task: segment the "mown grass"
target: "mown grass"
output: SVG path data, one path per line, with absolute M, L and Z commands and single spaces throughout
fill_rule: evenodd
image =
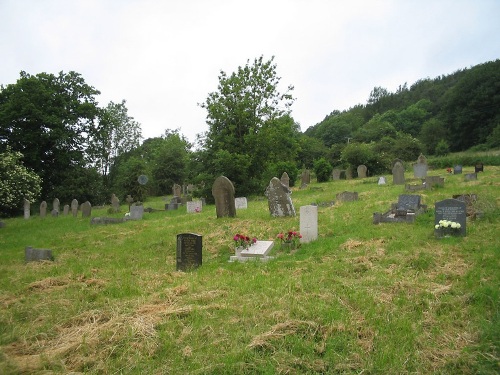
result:
M 142 221 L 95 227 L 80 217 L 9 219 L 0 231 L 0 374 L 30 373 L 225 374 L 390 373 L 493 374 L 499 372 L 500 312 L 500 242 L 499 238 L 500 167 L 486 166 L 478 181 L 465 182 L 463 176 L 431 171 L 446 177 L 445 187 L 420 192 L 430 211 L 419 216 L 414 224 L 372 224 L 373 212 L 386 212 L 403 192 L 403 186 L 377 186 L 377 178 L 312 184 L 306 189 L 294 189 L 292 196 L 296 209 L 303 205 L 335 200 L 335 194 L 346 190 L 359 192 L 358 202 L 338 202 L 332 207 L 319 207 L 319 239 L 290 254 L 275 248 L 273 262 L 229 263 L 234 233 L 242 232 L 262 240 L 274 240 L 279 231 L 299 228 L 299 218 L 271 218 L 264 197 L 252 197 L 247 210 L 238 210 L 237 217 L 217 219 L 214 206 L 206 206 L 201 213 L 187 214 L 185 210 L 147 213 Z M 468 223 L 466 238 L 433 238 L 433 202 L 462 193 L 476 193 L 479 197 L 478 207 L 485 213 L 482 218 Z M 203 265 L 193 272 L 175 272 L 176 234 L 190 231 L 203 235 Z M 24 264 L 24 247 L 52 248 L 56 261 Z M 162 209 L 164 201 L 160 198 L 148 200 L 145 205 Z M 93 211 L 93 216 L 108 216 L 105 209 Z

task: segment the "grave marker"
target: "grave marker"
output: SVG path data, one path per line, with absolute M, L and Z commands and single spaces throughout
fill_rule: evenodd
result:
M 359 178 L 366 178 L 367 176 L 367 167 L 364 165 L 359 165 L 357 168 L 357 173 Z
M 91 215 L 91 205 L 89 201 L 87 201 L 81 205 L 82 217 L 90 217 Z
M 283 173 L 280 179 L 281 183 L 288 188 L 290 187 L 290 179 L 288 174 L 286 173 L 288 172 L 283 172 Z
M 482 172 L 484 172 L 484 167 L 483 163 L 479 162 L 475 164 L 475 173 Z
M 462 201 L 455 199 L 446 199 L 435 203 L 435 225 L 438 225 L 440 220 L 445 220 L 455 222 L 460 224 L 460 228 L 458 231 L 461 236 L 466 236 L 466 203 Z M 438 235 L 440 233 L 435 233 Z
M 339 169 L 333 169 L 332 174 L 332 179 L 335 180 L 340 180 L 341 170 Z
M 238 209 L 247 209 L 248 206 L 247 199 L 246 197 L 239 197 L 235 198 L 235 208 Z
M 67 216 L 69 214 L 70 206 L 66 204 L 65 206 L 64 204 L 63 211 L 63 215 Z
M 176 264 L 176 269 L 182 271 L 186 271 L 197 268 L 202 265 L 202 236 L 196 234 L 188 233 L 177 234 Z
M 417 178 L 424 178 L 427 176 L 428 168 L 427 160 L 423 154 L 419 154 L 421 155 L 418 158 L 417 163 L 413 165 L 414 177 Z
M 212 194 L 215 199 L 216 211 L 217 218 L 226 217 L 236 217 L 235 199 L 234 198 L 235 191 L 234 187 L 232 183 L 228 178 L 224 176 L 219 176 L 214 182 L 212 188 Z
M 75 199 L 73 199 L 71 203 L 71 210 L 73 217 L 77 217 L 78 211 L 78 201 Z
M 54 259 L 52 252 L 50 249 L 37 249 L 30 246 L 29 246 L 25 248 L 25 262 L 37 261 L 41 261 L 46 260 L 53 261 Z
M 187 208 L 187 213 L 197 213 L 202 211 L 202 202 L 201 200 L 197 200 L 195 201 L 188 201 L 186 202 Z
M 401 161 L 397 160 L 394 164 L 392 169 L 393 179 L 393 184 L 396 185 L 404 185 L 405 183 L 405 179 L 404 172 L 405 172 L 403 163 Z
M 120 201 L 117 196 L 113 193 L 111 197 L 111 206 L 112 204 L 111 210 L 113 213 L 117 213 L 120 212 Z
M 47 205 L 46 201 L 42 201 L 40 205 L 40 217 L 44 218 L 46 217 L 47 209 Z
M 307 169 L 306 169 L 302 171 L 301 178 L 301 186 L 306 186 L 311 183 L 310 182 L 311 178 L 310 177 L 310 171 Z
M 460 165 L 456 165 L 454 168 L 453 173 L 456 174 L 462 174 L 462 166 Z
M 477 173 L 468 173 L 464 175 L 465 179 L 465 181 L 473 181 L 477 180 Z
M 295 216 L 295 210 L 290 196 L 291 194 L 291 190 L 280 182 L 279 178 L 273 177 L 270 182 L 266 189 L 265 194 L 268 199 L 268 204 L 269 210 L 271 215 L 275 217 L 291 216 Z
M 130 214 L 129 219 L 134 220 L 141 220 L 143 217 L 144 211 L 144 207 L 142 204 L 138 205 L 136 204 L 134 204 L 130 206 Z
M 337 201 L 338 200 L 343 202 L 356 201 L 358 200 L 358 193 L 356 192 L 352 192 L 344 191 L 344 192 L 336 194 Z
M 385 185 L 386 183 L 386 178 L 384 176 L 381 176 L 380 178 L 379 176 L 378 185 Z
M 30 217 L 30 201 L 26 199 L 24 199 L 23 203 L 23 207 L 24 219 L 29 219 Z
M 318 237 L 318 207 L 313 205 L 300 206 L 300 233 L 302 237 L 300 240 L 301 243 L 307 243 L 316 240 Z

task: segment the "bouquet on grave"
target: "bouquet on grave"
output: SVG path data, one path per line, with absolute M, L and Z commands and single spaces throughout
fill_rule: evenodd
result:
M 302 236 L 299 232 L 295 231 L 287 231 L 285 232 L 280 232 L 277 236 L 278 240 L 279 238 L 281 242 L 281 244 L 288 244 L 288 243 L 292 245 L 292 247 L 297 248 L 300 246 L 300 240 Z
M 236 248 L 240 247 L 246 249 L 257 242 L 257 240 L 255 237 L 251 238 L 248 236 L 241 234 L 237 233 L 233 238 L 235 245 Z
M 460 233 L 461 224 L 460 223 L 447 220 L 441 220 L 435 225 L 435 229 L 440 231 L 442 234 L 447 235 L 456 235 Z

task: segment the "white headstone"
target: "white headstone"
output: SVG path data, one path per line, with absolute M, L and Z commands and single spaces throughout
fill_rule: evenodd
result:
M 201 212 L 202 210 L 202 202 L 201 200 L 198 200 L 194 201 L 188 201 L 186 202 L 187 210 L 188 213 L 192 213 Z
M 135 220 L 141 220 L 143 216 L 144 212 L 144 206 L 142 205 L 131 205 L 130 208 L 130 219 Z
M 235 199 L 235 205 L 236 209 L 247 209 L 247 198 L 245 197 L 238 197 L 236 198 Z
M 379 176 L 378 185 L 385 185 L 386 183 L 386 178 L 384 176 L 381 176 L 380 178 Z
M 318 207 L 313 205 L 300 206 L 300 233 L 302 237 L 300 240 L 301 243 L 307 243 L 316 240 L 318 237 Z

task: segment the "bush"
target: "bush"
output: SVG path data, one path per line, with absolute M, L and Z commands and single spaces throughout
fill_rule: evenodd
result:
M 449 152 L 449 146 L 448 142 L 443 139 L 441 140 L 440 140 L 436 146 L 435 151 L 435 155 L 438 156 L 444 156 L 448 154 Z
M 267 170 L 264 177 L 264 181 L 266 184 L 274 177 L 281 178 L 282 174 L 285 172 L 289 175 L 289 183 L 290 187 L 295 186 L 295 182 L 298 178 L 299 170 L 294 162 L 278 162 L 268 166 Z
M 314 171 L 316 175 L 317 181 L 318 182 L 324 182 L 328 181 L 332 172 L 333 168 L 329 162 L 324 158 L 320 158 L 314 162 Z
M 357 167 L 362 164 L 366 165 L 371 175 L 388 172 L 391 161 L 391 156 L 386 154 L 383 152 L 375 152 L 375 144 L 355 143 L 351 143 L 346 146 L 342 152 L 342 160 L 351 166 L 354 171 Z

